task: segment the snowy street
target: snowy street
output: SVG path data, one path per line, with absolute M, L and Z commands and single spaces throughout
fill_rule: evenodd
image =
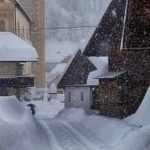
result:
M 0 97 L 0 132 L 1 130 L 0 139 L 0 149 L 5 150 L 70 150 L 150 150 L 150 141 L 149 143 L 150 135 L 150 120 L 148 115 L 149 113 L 149 108 L 150 104 L 149 100 L 150 96 L 150 88 L 149 88 L 142 103 L 137 112 L 133 115 L 127 118 L 122 120 L 110 118 L 105 117 L 97 115 L 88 115 L 81 109 L 72 108 L 70 109 L 64 109 L 64 104 L 61 98 L 62 96 L 58 97 L 61 99 L 54 99 L 50 102 L 32 101 L 37 107 L 37 113 L 35 117 L 33 117 L 29 109 L 24 105 L 27 103 L 20 103 L 14 96 L 8 97 Z
M 47 125 L 48 129 L 49 129 L 48 132 L 51 133 L 50 135 L 54 142 L 52 150 L 56 150 L 56 144 L 58 150 L 80 150 L 78 149 L 87 150 L 96 150 L 103 149 L 103 145 L 99 139 L 94 137 L 94 134 L 91 133 L 87 130 L 85 130 L 81 131 L 81 130 L 74 127 L 70 124 L 64 121 L 56 120 L 45 120 L 44 119 L 43 124 Z
M 150 0 L 0 0 L 0 150 L 150 150 L 150 49 Z

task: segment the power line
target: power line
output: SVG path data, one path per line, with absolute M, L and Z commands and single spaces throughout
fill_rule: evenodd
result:
M 95 25 L 87 25 L 85 26 L 72 26 L 68 27 L 70 26 L 66 27 L 65 26 L 59 27 L 46 27 L 43 29 L 50 30 L 60 30 L 73 29 L 77 29 L 90 28 L 94 28 L 99 26 Z
M 84 25 L 86 26 L 80 25 L 82 26 L 62 26 L 54 27 L 50 27 L 36 28 L 36 27 L 32 29 L 31 32 L 36 32 L 40 30 L 79 30 L 87 28 L 99 28 L 99 26 L 97 25 Z M 0 10 L 0 12 L 2 11 L 6 12 L 5 11 L 11 12 L 15 10 Z M 23 31 L 27 30 L 31 30 L 30 29 L 20 29 L 16 28 L 15 30 L 25 30 Z
M 69 26 L 71 27 L 67 26 L 69 27 L 65 26 L 55 27 L 51 27 L 37 28 L 36 27 L 31 29 L 24 28 L 24 29 L 19 28 L 15 28 L 16 31 L 27 31 L 25 30 L 32 32 L 40 32 L 42 30 L 48 30 L 52 31 L 61 30 L 81 30 L 91 28 L 98 28 L 101 26 L 93 25 L 88 25 L 86 26 Z M 1 29 L 0 30 L 3 31 L 9 31 L 11 30 Z M 14 30 L 14 28 L 11 29 Z

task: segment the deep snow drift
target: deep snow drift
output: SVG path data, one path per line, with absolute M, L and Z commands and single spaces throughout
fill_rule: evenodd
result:
M 142 102 L 139 108 L 136 113 L 126 119 L 127 120 L 132 123 L 134 124 L 141 125 L 149 125 L 150 123 L 150 118 L 148 114 L 150 114 L 150 87 L 149 87 L 143 101 Z
M 48 139 L 47 134 L 45 130 L 35 119 L 31 114 L 30 111 L 26 110 L 18 101 L 15 96 L 10 96 L 12 97 L 0 97 L 0 150 L 49 150 L 48 147 Z
M 7 98 L 1 97 L 0 100 L 0 149 L 5 150 L 150 150 L 150 122 L 148 118 L 150 103 L 150 88 L 149 88 L 143 102 L 137 112 L 133 115 L 123 120 L 101 117 L 103 116 L 89 115 L 85 114 L 84 110 L 78 109 L 67 109 L 60 112 L 55 118 L 51 119 L 47 117 L 47 114 L 45 118 L 36 118 L 32 117 L 30 111 L 26 109 L 17 101 L 15 97 L 9 97 Z M 47 109 L 46 114 L 54 105 L 50 105 L 44 109 Z

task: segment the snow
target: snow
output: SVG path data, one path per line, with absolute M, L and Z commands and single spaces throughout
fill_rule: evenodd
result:
M 35 118 L 33 117 L 28 109 L 23 107 L 26 103 L 19 103 L 15 97 L 0 97 L 0 132 L 1 130 L 0 139 L 0 149 L 7 150 L 50 150 L 48 149 L 55 150 L 150 150 L 150 122 L 148 114 L 149 114 L 150 101 L 150 87 L 141 105 L 135 114 L 123 120 L 108 118 L 101 116 L 92 114 L 88 115 L 81 109 L 77 109 L 73 108 L 69 109 L 65 109 L 60 112 L 56 106 L 60 105 L 63 99 L 62 95 L 55 100 L 48 102 L 37 101 L 32 103 L 37 105 L 36 115 Z M 57 113 L 53 114 L 57 109 Z
M 127 14 L 128 8 L 129 0 L 127 0 L 126 3 L 125 12 L 123 22 L 123 27 L 121 40 L 120 51 L 122 51 L 123 47 L 124 38 L 125 32 L 126 22 L 127 18 Z
M 52 83 L 56 84 L 55 85 L 56 87 L 59 82 L 65 69 L 66 69 L 67 63 L 60 63 L 58 64 L 50 71 L 51 72 L 46 74 L 47 85 L 50 89 Z
M 35 106 L 36 104 L 36 115 L 34 115 L 38 118 L 54 118 L 63 108 L 64 110 L 64 95 L 62 94 L 58 94 L 56 99 L 51 99 L 51 101 L 50 102 L 46 101 L 41 101 L 43 100 L 37 101 L 25 102 L 23 102 L 24 107 L 25 106 L 30 103 L 34 104 Z
M 30 44 L 25 41 L 14 34 L 9 32 L 0 32 L 0 55 L 1 53 L 0 57 L 0 61 L 37 61 L 38 59 L 38 55 L 35 48 Z
M 102 56 L 98 57 L 88 57 L 91 62 L 95 65 L 97 69 L 102 68 L 104 68 L 107 72 L 108 70 L 108 56 Z
M 96 78 L 96 77 L 101 75 L 107 72 L 108 72 L 108 57 L 89 57 L 89 60 L 94 64 L 97 69 L 97 70 L 91 72 L 88 77 L 87 81 L 87 85 L 98 85 L 99 84 L 99 80 L 94 78 Z
M 107 9 L 111 2 L 111 0 L 106 0 L 102 2 L 102 6 L 101 9 L 100 9 L 98 14 L 97 15 L 97 16 L 92 17 L 95 18 L 93 22 L 92 23 L 94 22 L 95 23 L 95 27 L 94 27 L 90 30 L 87 32 L 86 38 L 81 40 L 79 46 L 78 44 L 78 49 L 80 49 L 83 53 L 90 40 L 96 29 L 98 25 L 101 21 Z
M 55 84 L 53 82 L 50 87 L 50 93 L 57 93 L 57 89 Z
M 110 79 L 118 77 L 116 76 L 120 76 L 120 75 L 125 73 L 125 71 L 122 71 L 118 72 L 107 72 L 100 75 L 95 78 L 99 79 L 103 79 L 108 78 Z
M 46 0 L 45 3 L 46 10 L 45 14 L 46 20 L 45 25 L 46 23 L 46 27 L 69 27 L 78 26 L 97 25 L 97 23 L 101 20 L 99 19 L 101 16 L 101 11 L 103 14 L 103 9 L 105 12 L 105 8 L 107 8 L 111 0 L 77 0 L 73 1 L 67 0 L 50 0 L 52 1 Z M 91 28 L 80 28 L 82 29 L 56 30 L 47 30 L 46 35 L 47 33 L 47 37 L 54 38 L 58 40 L 64 40 L 79 41 L 86 38 L 89 31 L 90 30 L 94 30 Z
M 58 41 L 50 39 L 47 39 L 46 42 L 46 62 L 60 62 L 65 58 L 70 55 L 72 55 L 72 54 L 76 49 L 77 44 L 75 42 L 65 41 Z
M 15 97 L 11 96 L 12 97 L 0 97 L 0 119 L 6 122 L 17 122 L 15 121 L 19 119 L 17 118 L 22 118 L 22 116 L 23 116 L 25 112 L 24 108 L 20 105 L 18 101 Z M 12 100 L 13 98 L 13 102 Z
M 26 110 L 18 101 L 14 96 L 10 96 L 12 97 L 0 97 L 0 133 L 1 131 L 0 138 L 0 149 L 5 150 L 42 150 L 40 149 L 48 150 L 47 146 L 48 142 L 47 141 L 47 137 L 46 132 L 41 126 L 35 119 L 31 114 L 30 111 Z
M 140 106 L 134 115 L 131 116 L 127 118 L 127 120 L 134 124 L 141 125 L 148 125 L 150 123 L 150 119 L 148 114 L 150 113 L 150 108 L 149 110 L 150 104 L 150 87 L 149 87 L 143 100 Z
M 61 63 L 57 64 L 54 68 L 55 69 L 51 69 L 53 70 L 49 73 L 53 75 L 57 74 L 61 74 L 64 70 L 64 68 L 65 68 L 67 64 L 65 63 Z
M 69 1 L 59 1 L 53 0 L 51 1 L 46 1 L 46 9 L 47 7 L 46 16 L 46 25 L 50 27 L 57 27 L 61 26 L 59 27 L 88 26 L 92 26 L 94 27 L 87 28 L 83 28 L 76 30 L 65 30 L 47 31 L 48 37 L 46 41 L 46 62 L 59 62 L 69 55 L 73 55 L 73 53 L 78 51 L 79 49 L 84 52 L 85 47 L 86 47 L 98 24 L 101 20 L 106 10 L 111 2 L 111 0 L 101 0 L 103 1 L 96 0 L 96 2 L 91 2 L 91 0 L 88 1 L 82 0 L 82 2 L 78 0 L 78 2 L 76 1 L 73 2 Z M 98 8 L 93 7 L 93 12 L 89 12 L 89 8 L 85 8 L 88 7 L 92 7 L 92 5 L 94 5 L 97 4 L 96 7 Z M 76 4 L 77 5 L 79 6 L 75 9 L 80 9 L 78 10 L 82 12 L 81 13 L 77 12 L 74 9 Z M 85 14 L 84 9 L 88 10 Z M 81 3 L 83 4 L 81 7 Z M 69 11 L 67 10 L 70 9 Z M 55 18 L 60 18 L 58 19 Z

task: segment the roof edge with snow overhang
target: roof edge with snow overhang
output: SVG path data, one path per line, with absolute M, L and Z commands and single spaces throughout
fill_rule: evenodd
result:
M 33 46 L 16 35 L 10 32 L 0 32 L 0 62 L 31 62 L 38 61 L 38 56 L 37 51 Z
M 118 72 L 109 72 L 102 74 L 104 75 L 98 76 L 94 79 L 113 79 L 126 73 L 126 71 L 122 71 Z

